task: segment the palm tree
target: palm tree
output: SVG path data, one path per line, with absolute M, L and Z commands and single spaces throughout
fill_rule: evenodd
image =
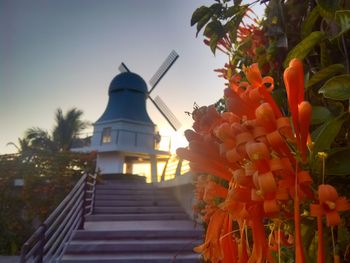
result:
M 86 121 L 82 121 L 81 118 L 84 113 L 80 110 L 74 108 L 70 110 L 64 115 L 60 107 L 56 112 L 55 117 L 56 125 L 53 131 L 53 141 L 57 144 L 59 151 L 65 151 L 70 149 L 75 141 L 79 139 L 78 134 L 87 127 L 88 123 Z
M 30 147 L 33 149 L 44 150 L 53 151 L 57 151 L 58 149 L 55 143 L 52 139 L 52 136 L 45 130 L 41 128 L 37 127 L 33 127 L 28 129 L 27 129 L 25 133 L 25 137 L 29 142 Z
M 84 112 L 75 108 L 70 109 L 65 115 L 59 107 L 55 114 L 55 123 L 52 134 L 50 136 L 49 132 L 40 128 L 36 127 L 28 129 L 25 134 L 25 139 L 29 140 L 29 144 L 33 149 L 45 150 L 53 152 L 60 151 L 66 151 L 70 150 L 74 142 L 81 139 L 78 138 L 78 134 L 89 125 L 88 122 L 80 120 Z
M 22 138 L 18 138 L 18 142 L 17 144 L 13 142 L 11 142 L 7 143 L 7 146 L 11 146 L 10 145 L 15 147 L 17 151 L 17 152 L 21 154 L 29 151 L 30 149 L 30 143 L 28 139 L 26 138 L 20 139 Z

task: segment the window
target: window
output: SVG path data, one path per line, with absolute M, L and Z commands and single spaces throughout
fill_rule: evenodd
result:
M 104 128 L 102 134 L 102 139 L 101 137 L 102 144 L 106 144 L 111 142 L 112 141 L 111 130 L 112 132 L 111 127 L 106 127 L 108 128 Z

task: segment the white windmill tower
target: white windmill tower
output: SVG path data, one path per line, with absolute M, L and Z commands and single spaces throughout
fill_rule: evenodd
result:
M 97 168 L 105 175 L 111 175 L 123 173 L 124 165 L 126 168 L 126 173 L 130 172 L 133 164 L 141 161 L 151 164 L 151 174 L 153 183 L 157 180 L 157 162 L 160 160 L 165 160 L 169 158 L 171 152 L 158 150 L 159 136 L 156 126 L 149 117 L 146 108 L 146 100 L 149 99 L 164 117 L 174 130 L 177 130 L 181 125 L 175 116 L 169 109 L 159 96 L 152 98 L 151 93 L 179 56 L 175 51 L 172 51 L 151 79 L 149 90 L 145 81 L 138 75 L 130 71 L 128 67 L 122 62 L 119 69 L 122 72 L 112 79 L 109 89 L 109 98 L 107 106 L 104 112 L 101 116 L 94 124 L 94 130 L 90 146 L 88 150 L 97 150 Z

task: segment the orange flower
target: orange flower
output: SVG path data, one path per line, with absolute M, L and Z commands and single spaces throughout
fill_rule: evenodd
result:
M 214 198 L 218 197 L 224 199 L 226 198 L 228 191 L 228 189 L 212 181 L 208 181 L 205 187 L 205 190 L 203 198 L 205 202 L 212 202 Z
M 200 173 L 207 173 L 211 174 L 228 181 L 230 180 L 232 176 L 228 169 L 228 167 L 224 164 L 218 161 L 212 160 L 208 158 L 203 157 L 200 153 L 196 153 L 189 150 L 190 149 L 182 148 L 178 148 L 176 151 L 177 155 L 181 157 L 183 159 L 189 160 L 191 169 L 195 170 Z
M 228 88 L 224 90 L 226 101 L 227 107 L 229 111 L 234 113 L 238 116 L 242 118 L 244 116 L 249 119 L 254 119 L 255 117 L 254 110 L 256 109 L 253 109 L 243 101 L 241 97 L 236 93 L 230 89 Z
M 266 89 L 270 92 L 273 90 L 274 86 L 274 81 L 272 77 L 268 76 L 264 77 L 265 78 L 262 77 L 257 63 L 255 63 L 250 66 L 246 67 L 244 65 L 243 70 L 244 72 L 247 78 L 247 79 L 252 86 L 252 88 L 257 88 L 266 85 L 266 84 L 270 86 Z
M 327 226 L 335 226 L 340 224 L 340 220 L 339 211 L 343 211 L 350 210 L 350 204 L 344 197 L 339 197 L 337 191 L 333 186 L 326 184 L 322 184 L 318 186 L 319 204 L 314 204 L 310 206 L 312 216 L 317 216 L 326 215 Z
M 310 103 L 306 101 L 302 101 L 298 106 L 298 112 L 299 116 L 298 117 L 300 133 L 300 149 L 303 162 L 307 162 L 307 140 L 309 132 L 309 128 L 311 120 L 312 111 L 312 107 Z
M 222 234 L 220 238 L 220 243 L 222 251 L 223 257 L 221 263 L 237 263 L 238 249 L 238 247 L 235 239 L 233 235 L 232 234 L 232 219 L 231 219 L 229 214 L 227 214 L 223 224 Z
M 225 219 L 226 214 L 223 210 L 218 209 L 211 217 L 209 222 L 205 239 L 204 243 L 194 248 L 194 251 L 198 253 L 202 253 L 205 261 L 209 260 L 214 263 L 218 263 L 223 259 L 223 255 L 220 246 L 220 236 L 223 224 Z
M 268 103 L 262 103 L 255 111 L 256 118 L 258 123 L 259 124 L 265 128 L 267 132 L 271 132 L 275 130 L 276 130 L 276 117 L 270 104 Z
M 311 106 L 308 102 L 304 102 L 304 76 L 303 65 L 301 61 L 297 59 L 290 60 L 289 66 L 284 73 L 284 80 L 286 88 L 289 106 L 291 112 L 293 124 L 295 132 L 297 139 L 297 144 L 299 149 L 302 153 L 303 161 L 306 161 L 306 145 L 307 135 L 304 133 L 308 133 L 311 117 Z M 302 131 L 303 134 L 301 134 L 301 129 Z
M 348 201 L 344 198 L 338 196 L 336 189 L 332 186 L 327 184 L 322 184 L 318 186 L 319 204 L 314 204 L 310 205 L 310 211 L 311 215 L 317 217 L 318 233 L 318 263 L 324 263 L 325 253 L 324 248 L 323 235 L 323 231 L 322 216 L 326 215 L 327 226 L 335 226 L 340 224 L 340 217 L 338 213 L 340 211 L 345 211 L 350 209 L 350 205 Z
M 292 118 L 283 115 L 270 93 L 273 88 L 273 80 L 262 76 L 256 63 L 244 69 L 249 82 L 241 82 L 238 75 L 230 77 L 230 87 L 225 89 L 227 112 L 219 114 L 213 106 L 198 108 L 193 114 L 195 132 L 187 130 L 185 135 L 189 142 L 189 148 L 181 148 L 177 151 L 181 158 L 189 160 L 191 172 L 211 175 L 198 179 L 196 186 L 196 195 L 201 201 L 199 210 L 204 221 L 208 223 L 207 233 L 204 244 L 197 247 L 196 251 L 202 253 L 205 260 L 213 262 L 275 262 L 270 253 L 273 248 L 280 251 L 281 245 L 287 246 L 291 243 L 286 241 L 282 229 L 266 231 L 264 224 L 278 219 L 289 220 L 293 218 L 295 227 L 293 237 L 296 263 L 305 263 L 301 232 L 301 201 L 314 200 L 315 196 L 311 188 L 312 178 L 307 170 L 302 170 L 306 165 L 300 165 L 291 145 L 295 144 L 304 164 L 307 162 L 307 142 L 312 109 L 310 103 L 304 100 L 304 76 L 301 60 L 292 60 L 284 76 Z M 311 215 L 316 216 L 318 225 L 318 263 L 324 263 L 322 219 L 326 216 L 328 226 L 338 225 L 340 221 L 339 211 L 350 210 L 350 204 L 343 198 L 339 197 L 335 189 L 328 185 L 320 185 L 318 190 L 319 204 L 311 204 Z M 215 181 L 210 181 L 214 175 L 230 184 L 228 190 Z M 237 225 L 240 234 L 235 235 L 231 233 Z M 222 198 L 220 205 L 212 200 L 217 197 Z M 251 233 L 252 237 L 247 238 L 247 233 Z M 266 235 L 270 234 L 269 243 Z

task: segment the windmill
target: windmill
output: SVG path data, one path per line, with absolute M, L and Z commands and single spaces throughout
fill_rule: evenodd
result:
M 154 105 L 162 115 L 167 121 L 172 128 L 176 131 L 181 127 L 181 123 L 167 106 L 163 100 L 158 96 L 152 98 L 151 94 L 154 89 L 179 57 L 179 55 L 173 50 L 164 61 L 156 72 L 150 80 L 149 82 L 150 86 L 148 90 L 147 97 Z M 131 72 L 129 68 L 122 62 L 118 68 L 121 73 L 126 72 Z
M 132 172 L 134 164 L 143 163 L 149 163 L 151 167 L 152 182 L 157 181 L 157 163 L 165 161 L 170 157 L 170 149 L 165 150 L 160 147 L 162 138 L 147 112 L 146 101 L 149 99 L 175 131 L 180 128 L 181 124 L 175 116 L 159 96 L 152 98 L 152 93 L 179 56 L 175 51 L 172 51 L 156 72 L 147 85 L 141 76 L 133 72 L 123 63 L 119 66 L 120 73 L 113 78 L 109 86 L 108 93 L 108 101 L 105 110 L 100 117 L 93 125 L 94 129 L 91 141 L 91 145 L 83 149 L 74 149 L 77 151 L 97 151 L 97 159 L 96 166 L 100 171 L 102 175 L 116 175 L 124 172 L 128 173 Z

